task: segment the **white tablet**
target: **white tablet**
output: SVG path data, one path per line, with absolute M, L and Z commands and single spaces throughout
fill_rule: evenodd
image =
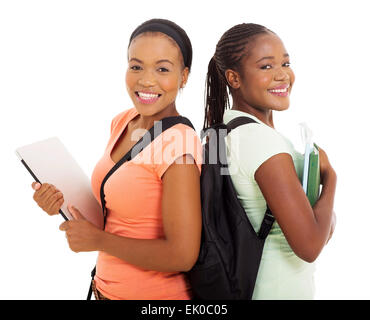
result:
M 61 215 L 67 220 L 73 219 L 67 208 L 68 203 L 75 206 L 82 214 L 85 218 L 101 229 L 103 228 L 103 219 L 102 208 L 92 193 L 90 180 L 77 163 L 65 147 L 57 137 L 53 137 L 45 140 L 24 146 L 16 149 L 16 153 L 23 164 L 37 182 L 52 184 L 63 193 L 64 201 L 60 211 Z

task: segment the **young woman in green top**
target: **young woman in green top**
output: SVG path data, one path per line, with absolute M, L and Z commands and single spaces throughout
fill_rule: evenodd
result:
M 295 151 L 291 142 L 274 129 L 273 111 L 282 111 L 288 109 L 290 96 L 295 77 L 290 65 L 288 53 L 281 40 L 274 32 L 260 25 L 248 23 L 237 25 L 226 31 L 217 44 L 215 53 L 209 63 L 206 90 L 207 95 L 204 127 L 224 121 L 226 123 L 238 116 L 247 116 L 256 120 L 258 124 L 250 124 L 236 128 L 227 136 L 227 143 L 231 177 L 239 198 L 250 220 L 257 232 L 268 204 L 276 220 L 266 241 L 254 292 L 253 299 L 314 299 L 314 267 L 313 263 L 331 236 L 335 225 L 335 217 L 333 207 L 336 184 L 336 174 L 323 150 L 319 149 L 322 192 L 316 203 L 312 208 L 303 190 L 300 180 L 302 173 L 302 155 Z M 229 93 L 233 99 L 232 108 L 228 110 L 229 104 Z

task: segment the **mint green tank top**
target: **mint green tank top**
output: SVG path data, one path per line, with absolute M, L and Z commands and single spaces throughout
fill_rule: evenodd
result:
M 297 152 L 291 142 L 281 134 L 255 117 L 247 113 L 235 110 L 226 110 L 224 114 L 224 124 L 239 116 L 248 116 L 259 123 L 241 126 L 233 130 L 226 138 L 227 152 L 230 174 L 239 199 L 255 231 L 258 232 L 266 209 L 266 202 L 254 177 L 255 172 L 261 164 L 273 156 L 280 153 L 286 153 L 291 154 L 298 177 L 302 179 L 303 161 L 303 155 Z M 301 259 L 293 252 L 277 222 L 275 221 L 265 243 L 260 266 L 252 299 L 258 300 L 279 299 L 314 299 L 314 281 L 313 277 L 315 268 L 314 263 L 308 263 Z

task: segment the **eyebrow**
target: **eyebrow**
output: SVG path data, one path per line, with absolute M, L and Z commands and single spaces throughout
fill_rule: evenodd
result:
M 144 63 L 139 59 L 135 58 L 131 58 L 129 61 L 129 62 L 134 61 L 136 61 L 140 63 Z
M 268 59 L 273 59 L 276 57 L 272 56 L 267 56 L 265 57 L 264 57 L 260 59 L 257 61 L 255 62 L 257 63 L 263 60 Z M 285 57 L 289 57 L 289 55 L 290 54 L 286 53 L 282 56 Z
M 173 65 L 174 65 L 173 62 L 169 61 L 171 60 L 166 59 L 163 59 L 156 61 L 156 64 L 163 63 L 163 62 L 167 62 Z M 131 58 L 129 61 L 129 62 L 134 61 L 136 61 L 140 63 L 143 63 L 143 61 L 137 58 Z
M 173 64 L 170 60 L 166 59 L 162 59 L 156 62 L 157 64 L 160 63 L 166 62 L 172 64 L 173 66 Z

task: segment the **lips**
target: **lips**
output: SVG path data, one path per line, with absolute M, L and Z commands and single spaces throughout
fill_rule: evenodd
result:
M 268 92 L 276 96 L 280 96 L 284 97 L 288 96 L 289 92 L 288 90 L 290 86 L 289 84 L 285 84 L 274 87 L 273 89 L 268 89 Z
M 151 92 L 147 92 L 135 91 L 135 94 L 139 102 L 145 104 L 152 104 L 156 102 L 160 98 L 161 94 L 159 94 Z

